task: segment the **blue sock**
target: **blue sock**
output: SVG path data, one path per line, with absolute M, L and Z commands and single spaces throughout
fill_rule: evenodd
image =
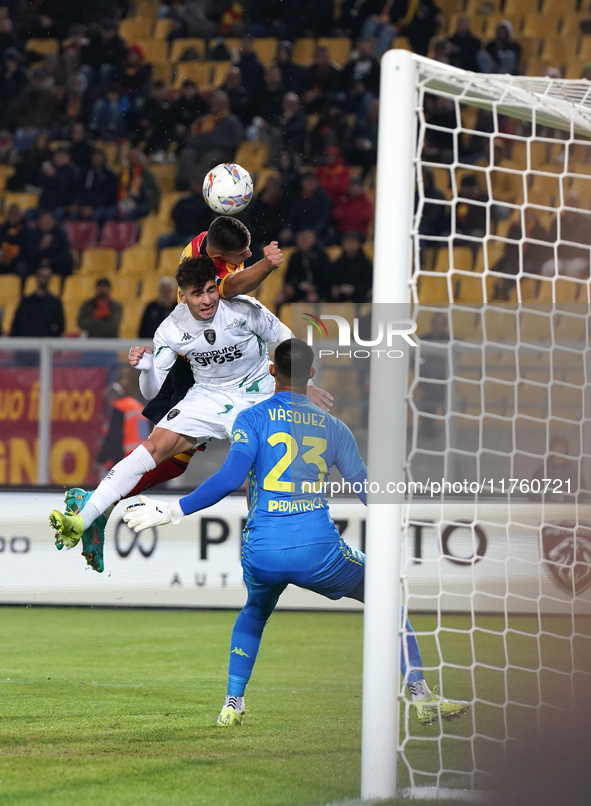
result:
M 402 674 L 407 680 L 408 684 L 414 683 L 424 679 L 424 675 L 422 667 L 422 659 L 418 643 L 413 629 L 407 617 L 406 619 L 405 630 L 402 637 L 401 656 L 401 670 Z M 406 678 L 407 669 L 408 667 L 408 678 Z

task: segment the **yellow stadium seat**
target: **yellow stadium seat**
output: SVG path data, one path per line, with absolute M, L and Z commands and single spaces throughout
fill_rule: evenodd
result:
M 190 48 L 194 50 L 197 53 L 200 60 L 205 60 L 206 54 L 206 43 L 204 39 L 198 38 L 182 38 L 180 39 L 175 39 L 172 43 L 170 55 L 171 62 L 175 63 L 179 62 L 184 52 Z
M 174 164 L 151 164 L 150 168 L 154 174 L 161 191 L 164 193 L 174 190 L 177 170 L 177 166 Z
M 450 302 L 450 295 L 446 276 L 436 276 L 427 274 L 419 276 L 418 295 L 419 302 L 423 304 L 440 303 L 446 303 Z
M 401 49 L 406 50 L 410 52 L 414 52 L 411 45 L 407 37 L 401 36 L 396 36 L 396 37 L 392 46 L 392 49 Z
M 269 150 L 267 144 L 255 141 L 244 141 L 239 146 L 235 155 L 235 162 L 243 167 L 252 174 L 261 169 L 267 160 Z
M 127 43 L 131 44 L 140 39 L 150 38 L 154 24 L 153 18 L 136 16 L 124 19 L 119 24 L 119 34 Z
M 183 249 L 182 247 L 168 247 L 160 251 L 160 254 L 157 269 L 158 275 L 169 275 L 174 276 L 178 267 Z
M 112 296 L 119 301 L 126 307 L 136 304 L 141 290 L 142 274 L 128 274 L 123 276 L 118 275 L 112 278 Z
M 486 288 L 483 288 L 482 275 L 476 274 L 473 276 L 454 274 L 452 277 L 452 285 L 454 289 L 454 297 L 456 302 L 475 303 L 485 302 Z
M 81 276 L 77 274 L 66 278 L 62 295 L 62 299 L 64 304 L 77 304 L 78 306 L 83 302 L 93 297 L 96 289 L 96 282 L 97 278 L 94 276 Z
M 14 314 L 20 302 L 21 296 L 21 283 L 20 278 L 15 275 L 10 274 L 0 275 L 0 333 L 9 334 Z
M 139 44 L 144 50 L 146 61 L 153 65 L 157 63 L 166 63 L 168 56 L 168 43 L 164 40 L 160 40 L 153 38 L 148 38 L 146 39 L 140 39 L 136 40 L 136 44 Z
M 210 80 L 209 88 L 213 89 L 220 86 L 225 80 L 227 74 L 233 63 L 229 60 L 222 61 L 212 61 L 205 63 L 210 66 L 210 75 L 209 82 Z
M 165 40 L 170 32 L 172 28 L 173 20 L 169 19 L 157 19 L 154 28 L 154 38 L 161 40 Z
M 53 39 L 36 38 L 27 40 L 25 47 L 27 51 L 31 51 L 45 55 L 55 54 L 59 53 L 59 40 Z
M 259 59 L 265 68 L 266 67 L 270 66 L 274 63 L 277 44 L 277 39 L 273 37 L 263 37 L 254 39 L 254 49 Z
M 173 68 L 171 64 L 166 62 L 162 62 L 160 63 L 154 63 L 153 65 L 152 80 L 160 80 L 164 81 L 167 85 L 171 84 L 172 80 L 172 74 Z
M 540 303 L 569 303 L 576 302 L 580 292 L 581 281 L 558 278 L 554 284 L 550 281 L 543 281 L 536 301 Z
M 313 61 L 315 48 L 315 39 L 308 37 L 303 38 L 299 38 L 295 40 L 293 51 L 293 58 L 294 62 L 307 66 Z
M 525 16 L 524 24 L 522 32 L 523 36 L 539 38 L 539 40 L 556 35 L 558 22 L 557 17 L 548 17 L 544 14 L 530 13 Z M 521 38 L 518 40 L 521 42 Z
M 141 17 L 151 19 L 156 19 L 157 9 L 155 3 L 151 2 L 151 0 L 135 0 L 134 5 L 134 12 L 136 17 Z
M 38 205 L 38 197 L 35 193 L 23 192 L 7 192 L 4 194 L 3 211 L 5 213 L 11 205 L 15 204 L 19 206 L 22 211 L 39 206 Z
M 167 227 L 173 228 L 170 217 L 172 209 L 179 199 L 186 195 L 186 193 L 182 191 L 168 191 L 161 194 L 160 205 L 158 213 L 158 217 L 161 221 L 166 223 Z
M 141 232 L 139 242 L 139 246 L 146 247 L 154 247 L 159 236 L 171 230 L 168 224 L 160 219 L 156 213 L 151 215 L 143 219 L 141 223 Z
M 141 274 L 142 276 L 154 272 L 156 257 L 155 249 L 150 246 L 143 246 L 140 244 L 130 247 L 122 252 L 119 274 L 124 275 Z
M 322 37 L 317 40 L 317 46 L 326 47 L 329 49 L 332 61 L 336 63 L 339 67 L 343 67 L 348 61 L 351 51 L 351 39 L 348 37 Z
M 144 308 L 138 301 L 136 304 L 124 304 L 123 316 L 120 327 L 120 338 L 134 339 L 138 336 L 140 323 Z M 119 301 L 123 302 L 123 300 L 119 298 Z
M 62 279 L 60 275 L 53 275 L 50 280 L 49 287 L 49 292 L 55 296 L 59 296 L 61 291 Z M 36 279 L 34 275 L 30 275 L 25 282 L 24 295 L 27 296 L 34 293 L 37 287 Z
M 104 274 L 106 277 L 111 275 L 116 271 L 118 253 L 115 249 L 98 247 L 87 249 L 83 252 L 80 270 L 80 275 L 91 275 L 95 276 Z
M 164 275 L 154 273 L 153 275 L 146 276 L 142 279 L 142 283 L 140 299 L 144 305 L 157 298 L 158 290 L 158 284 Z
M 251 176 L 253 176 L 254 184 L 254 193 L 256 197 L 263 189 L 269 177 L 277 177 L 281 175 L 275 170 L 271 168 L 264 168 L 254 172 L 251 171 Z M 237 158 L 235 163 L 241 164 L 238 160 Z
M 187 79 L 193 80 L 200 91 L 211 87 L 211 68 L 209 62 L 181 62 L 177 64 L 174 85 L 175 90 L 180 88 L 183 82 Z
M 5 190 L 6 184 L 9 177 L 14 174 L 14 167 L 6 165 L 0 165 L 0 195 Z
M 474 256 L 470 247 L 454 247 L 451 254 L 451 265 L 450 262 L 450 251 L 446 248 L 440 249 L 437 256 L 435 266 L 435 271 L 446 271 L 451 268 L 458 269 L 464 271 L 469 271 L 473 268 Z

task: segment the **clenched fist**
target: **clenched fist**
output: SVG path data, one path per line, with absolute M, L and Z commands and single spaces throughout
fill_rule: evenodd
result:
M 135 346 L 130 349 L 129 356 L 129 362 L 132 367 L 136 367 L 144 354 L 152 354 L 152 350 L 146 345 L 137 347 Z
M 267 246 L 263 248 L 263 253 L 265 258 L 270 262 L 274 269 L 278 268 L 283 261 L 283 257 L 282 252 L 278 245 L 278 242 L 274 241 Z

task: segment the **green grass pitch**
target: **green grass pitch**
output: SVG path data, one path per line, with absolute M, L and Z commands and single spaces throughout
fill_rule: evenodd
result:
M 232 730 L 214 727 L 224 697 L 230 634 L 236 612 L 29 608 L 1 608 L 0 725 L 0 802 L 5 806 L 88 806 L 188 806 L 316 806 L 359 797 L 362 615 L 350 613 L 274 613 L 266 630 L 253 678 L 247 692 L 245 725 Z M 442 739 L 428 743 L 411 739 L 407 748 L 415 769 L 423 771 L 423 783 L 432 783 L 442 760 L 446 770 L 461 771 L 469 764 L 469 737 L 473 728 L 471 717 L 446 727 L 444 737 L 435 726 L 421 730 L 412 715 L 411 734 Z M 501 618 L 486 619 L 487 633 L 478 634 L 476 653 L 492 665 L 504 665 Z M 440 634 L 445 661 L 469 662 L 472 650 L 465 636 L 451 631 Z M 483 669 L 475 683 L 494 701 L 504 699 L 503 672 Z M 471 698 L 471 679 L 461 670 L 450 670 L 443 679 L 447 696 Z M 506 650 L 524 666 L 538 664 L 534 643 L 522 640 Z M 499 715 L 492 706 L 475 714 L 482 732 L 494 733 Z M 437 662 L 435 643 L 431 637 L 420 638 L 426 666 Z M 509 680 L 513 698 L 527 697 L 531 678 Z M 547 660 L 563 665 L 564 639 L 556 638 Z M 436 623 L 431 615 L 412 618 L 416 631 L 428 631 Z M 464 627 L 467 619 L 450 616 L 445 627 Z M 519 619 L 521 628 L 537 629 L 537 620 Z

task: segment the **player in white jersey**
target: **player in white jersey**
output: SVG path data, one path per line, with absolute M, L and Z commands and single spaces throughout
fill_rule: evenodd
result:
M 268 344 L 276 344 L 291 337 L 291 331 L 275 316 L 256 300 L 244 296 L 221 301 L 216 283 L 216 271 L 212 260 L 205 255 L 182 261 L 177 273 L 181 302 L 159 327 L 154 338 L 154 354 L 146 347 L 134 347 L 130 352 L 130 363 L 142 371 L 139 388 L 148 399 L 155 396 L 178 354 L 185 356 L 190 363 L 195 382 L 185 397 L 158 423 L 148 439 L 112 468 L 93 493 L 89 495 L 79 513 L 74 515 L 52 511 L 49 524 L 57 531 L 57 539 L 70 548 L 77 544 L 84 530 L 110 507 L 133 490 L 141 477 L 165 460 L 212 438 L 229 438 L 235 418 L 239 413 L 273 394 L 274 385 L 269 372 Z

